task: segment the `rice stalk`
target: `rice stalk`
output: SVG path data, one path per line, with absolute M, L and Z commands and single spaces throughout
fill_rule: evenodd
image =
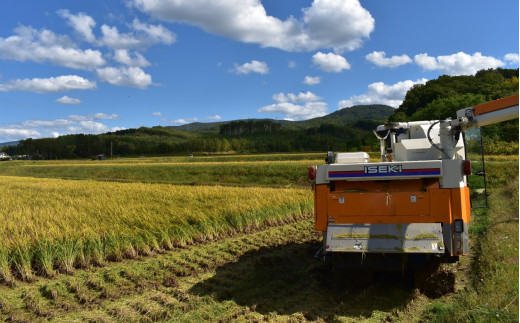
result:
M 54 277 L 55 274 L 54 265 L 57 255 L 57 246 L 47 239 L 42 239 L 44 240 L 37 241 L 34 254 L 35 254 L 35 266 L 39 271 L 40 274 L 47 277 Z

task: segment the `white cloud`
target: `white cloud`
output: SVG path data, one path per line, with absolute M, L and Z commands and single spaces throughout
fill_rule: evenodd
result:
M 294 120 L 303 120 L 322 116 L 326 114 L 327 110 L 327 104 L 324 102 L 316 102 L 322 99 L 322 98 L 309 91 L 307 92 L 301 92 L 297 94 L 290 93 L 286 94 L 282 92 L 274 94 L 272 98 L 276 103 L 271 105 L 265 106 L 259 109 L 258 112 L 263 113 L 277 113 L 285 115 L 285 119 Z M 304 103 L 302 106 L 294 103 Z
M 324 102 L 307 102 L 303 105 L 298 105 L 288 102 L 280 102 L 271 105 L 265 106 L 257 110 L 262 113 L 277 113 L 285 115 L 285 118 L 289 120 L 304 120 L 324 116 L 327 111 L 327 104 Z
M 44 29 L 39 31 L 27 26 L 20 26 L 15 29 L 15 35 L 5 38 L 0 38 L 0 58 L 16 60 L 21 62 L 32 61 L 40 63 L 47 62 L 57 65 L 75 69 L 90 69 L 102 66 L 106 63 L 100 51 L 89 49 L 84 50 L 75 48 L 74 46 L 66 36 L 59 36 L 51 31 Z
M 41 133 L 33 129 L 21 129 L 14 127 L 16 126 L 0 126 L 0 141 L 3 142 L 15 141 L 28 138 L 37 138 L 41 137 Z
M 96 114 L 82 115 L 71 115 L 66 119 L 75 122 L 85 121 L 100 120 L 115 120 L 119 118 L 120 117 L 116 114 L 94 113 Z
M 307 85 L 313 86 L 321 83 L 321 77 L 318 76 L 318 77 L 305 76 L 305 77 L 302 83 L 306 84 Z
M 89 16 L 84 13 L 79 13 L 75 15 L 70 13 L 70 10 L 62 9 L 57 11 L 58 15 L 65 19 L 67 19 L 69 23 L 86 41 L 91 42 L 95 42 L 95 37 L 92 30 L 96 23 L 93 18 Z
M 208 116 L 207 119 L 213 121 L 217 121 L 222 119 L 220 115 L 214 115 L 212 116 Z
M 282 92 L 273 95 L 273 100 L 279 103 L 286 102 L 292 102 L 296 103 L 301 102 L 307 102 L 318 101 L 322 99 L 322 98 L 309 91 L 305 92 L 301 92 L 297 94 L 290 93 L 286 94 Z
M 143 49 L 157 43 L 171 44 L 176 41 L 176 35 L 161 25 L 152 25 L 141 23 L 138 19 L 134 19 L 132 26 L 137 33 L 132 32 L 120 33 L 117 27 L 104 24 L 101 27 L 102 36 L 98 41 L 99 45 L 115 49 L 126 49 L 139 48 Z
M 57 103 L 64 104 L 80 104 L 81 102 L 82 101 L 76 98 L 72 98 L 67 96 L 64 96 L 54 101 Z
M 504 56 L 504 60 L 508 62 L 509 64 L 514 65 L 518 65 L 519 61 L 519 54 L 517 53 L 509 53 Z
M 383 104 L 397 108 L 402 102 L 408 90 L 415 84 L 424 84 L 428 80 L 423 78 L 414 82 L 410 80 L 398 82 L 392 85 L 387 85 L 382 82 L 378 82 L 368 85 L 367 93 L 350 97 L 349 99 L 338 102 L 338 107 L 339 109 L 356 105 Z
M 96 72 L 101 81 L 110 83 L 111 84 L 119 86 L 125 86 L 134 87 L 142 89 L 146 89 L 150 85 L 152 84 L 152 80 L 150 75 L 145 73 L 141 68 L 137 67 L 123 67 L 119 68 L 109 67 L 98 69 L 97 68 Z
M 198 120 L 198 118 L 194 117 L 192 118 L 184 118 L 172 120 L 173 119 L 163 118 L 161 120 L 162 122 L 166 122 L 181 125 L 186 124 L 199 121 Z
M 95 122 L 90 120 L 88 121 L 80 121 L 79 124 L 79 132 L 86 133 L 101 133 L 110 131 L 110 128 L 103 124 L 98 122 Z M 78 128 L 75 130 L 78 131 Z
M 66 119 L 57 119 L 53 120 L 29 120 L 22 123 L 23 127 L 34 128 L 40 127 L 51 128 L 62 128 L 70 125 L 74 123 L 74 121 Z
M 96 114 L 94 114 L 88 115 L 88 118 L 92 120 L 115 120 L 119 118 L 120 117 L 116 114 L 94 113 Z
M 288 63 L 288 67 L 292 69 L 296 68 L 297 65 L 295 61 L 290 60 Z
M 18 124 L 0 125 L 0 142 L 11 141 L 30 138 L 56 137 L 60 135 L 79 133 L 90 134 L 95 134 L 124 129 L 120 127 L 110 127 L 96 120 L 114 120 L 119 118 L 116 114 L 96 113 L 87 115 L 71 115 L 65 118 L 60 118 L 52 120 L 42 120 L 36 119 L 28 120 Z
M 191 0 L 162 1 L 133 0 L 133 5 L 142 11 L 162 20 L 171 22 L 186 23 L 197 26 L 210 33 L 220 35 L 246 43 L 256 43 L 263 47 L 273 47 L 289 51 L 310 51 L 320 48 L 332 48 L 336 51 L 352 50 L 360 47 L 364 39 L 368 38 L 374 27 L 374 20 L 368 11 L 361 6 L 358 0 L 314 0 L 311 7 L 302 9 L 304 18 L 300 21 L 291 16 L 283 21 L 275 17 L 268 15 L 260 0 L 233 0 L 227 1 Z
M 64 75 L 66 76 L 61 76 L 44 79 L 40 78 L 26 79 L 17 79 L 9 81 L 8 83 L 0 84 L 0 91 L 26 91 L 38 93 L 63 92 L 73 90 L 87 90 L 94 89 L 97 87 L 96 83 L 76 75 Z
M 425 70 L 437 70 L 448 75 L 472 75 L 482 69 L 496 68 L 505 65 L 503 62 L 493 57 L 488 56 L 484 56 L 479 52 L 477 52 L 472 55 L 467 54 L 463 52 L 459 52 L 451 55 L 432 57 L 426 53 L 415 55 L 414 60 L 415 64 L 416 64 Z
M 162 113 L 160 112 L 154 112 L 153 111 L 152 116 L 162 116 Z
M 150 65 L 150 64 L 141 54 L 136 52 L 135 54 L 135 58 L 130 57 L 128 50 L 124 49 L 119 49 L 114 51 L 114 60 L 120 63 L 128 66 L 137 67 L 146 67 Z
M 171 44 L 176 41 L 176 35 L 161 25 L 152 25 L 141 23 L 138 19 L 134 19 L 132 26 L 135 30 L 144 32 L 154 43 L 158 43 Z
M 393 68 L 413 62 L 411 58 L 405 54 L 398 56 L 393 56 L 390 58 L 386 58 L 386 53 L 383 51 L 375 51 L 365 56 L 366 59 L 371 62 L 380 67 L 388 67 Z
M 254 60 L 249 63 L 245 63 L 242 65 L 235 64 L 234 68 L 230 71 L 233 73 L 238 74 L 247 74 L 254 73 L 265 74 L 269 73 L 269 69 L 266 63 Z
M 112 26 L 112 27 L 105 24 L 101 26 L 102 36 L 99 41 L 99 44 L 106 46 L 110 48 L 121 49 L 137 48 L 141 46 L 140 40 L 136 38 L 132 34 L 128 33 L 124 34 L 120 34 L 116 26 Z
M 317 65 L 322 70 L 325 72 L 334 72 L 338 73 L 345 69 L 349 70 L 351 67 L 345 58 L 339 55 L 332 53 L 327 53 L 317 52 L 312 58 L 313 65 Z

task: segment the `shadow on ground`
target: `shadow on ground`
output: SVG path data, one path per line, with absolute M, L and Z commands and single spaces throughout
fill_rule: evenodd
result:
M 370 275 L 363 272 L 333 270 L 331 264 L 314 259 L 313 256 L 320 245 L 314 242 L 298 244 L 294 243 L 275 248 L 264 248 L 244 254 L 235 262 L 226 264 L 218 268 L 214 276 L 193 286 L 189 292 L 201 296 L 211 296 L 220 301 L 232 300 L 240 305 L 249 307 L 262 314 L 274 313 L 285 315 L 301 313 L 309 320 L 321 319 L 332 320 L 338 316 L 357 318 L 373 317 L 376 311 L 383 315 L 408 304 L 414 295 L 413 289 L 407 278 L 398 273 L 383 273 Z

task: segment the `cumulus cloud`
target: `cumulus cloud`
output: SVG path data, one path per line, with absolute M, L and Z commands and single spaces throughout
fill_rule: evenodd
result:
M 93 120 L 115 120 L 119 118 L 120 117 L 116 114 L 97 113 L 89 115 L 87 117 Z
M 89 133 L 101 133 L 110 131 L 110 128 L 105 125 L 101 123 L 90 120 L 86 121 L 80 121 L 79 123 L 79 127 L 76 127 L 76 131 L 84 132 Z
M 22 123 L 23 127 L 34 128 L 40 127 L 49 128 L 63 128 L 68 126 L 74 123 L 74 121 L 67 119 L 57 119 L 53 120 L 29 120 Z
M 387 59 L 385 51 L 375 51 L 365 56 L 366 59 L 371 62 L 380 67 L 388 67 L 393 68 L 413 62 L 411 58 L 405 54 L 398 56 L 393 56 Z
M 160 112 L 154 112 L 153 111 L 152 116 L 162 116 L 162 113 Z
M 173 44 L 176 40 L 176 35 L 161 25 L 151 25 L 142 23 L 137 19 L 134 20 L 131 26 L 137 33 L 132 31 L 124 33 L 120 33 L 117 27 L 104 24 L 101 27 L 102 36 L 98 39 L 97 44 L 101 46 L 104 46 L 115 49 L 144 49 L 154 44 L 162 43 L 167 44 Z
M 269 73 L 269 69 L 266 63 L 255 60 L 252 61 L 248 63 L 245 63 L 242 65 L 235 64 L 234 68 L 230 71 L 233 73 L 238 74 L 248 74 L 252 73 L 267 74 Z
M 313 86 L 321 83 L 321 77 L 317 77 L 305 76 L 305 77 L 302 83 L 306 84 L 307 85 Z
M 72 98 L 67 96 L 64 96 L 54 101 L 57 103 L 64 104 L 80 104 L 81 102 L 82 101 L 76 98 Z
M 120 117 L 116 114 L 94 113 L 96 114 L 82 115 L 71 115 L 66 119 L 75 122 L 85 121 L 100 120 L 115 120 L 119 118 Z
M 268 15 L 260 0 L 232 0 L 228 1 L 192 0 L 162 1 L 132 0 L 133 5 L 140 10 L 164 21 L 184 23 L 200 27 L 207 32 L 223 36 L 247 43 L 256 43 L 263 47 L 273 47 L 288 51 L 310 51 L 320 48 L 332 48 L 336 51 L 353 50 L 361 46 L 364 39 L 368 38 L 374 27 L 374 19 L 367 10 L 362 7 L 358 0 L 315 0 L 310 7 L 303 9 L 303 20 L 298 20 L 291 16 L 284 20 Z
M 519 54 L 515 53 L 509 53 L 504 56 L 504 60 L 508 62 L 509 64 L 514 65 L 518 65 L 519 61 Z
M 69 10 L 63 9 L 57 11 L 58 15 L 67 20 L 70 25 L 74 28 L 76 32 L 80 34 L 86 41 L 91 42 L 95 42 L 95 37 L 93 33 L 93 29 L 96 23 L 94 19 L 84 13 L 71 14 Z
M 130 33 L 121 34 L 116 26 L 101 25 L 102 36 L 99 40 L 100 45 L 103 45 L 111 48 L 122 49 L 136 48 L 141 46 L 140 40 L 136 38 Z
M 327 104 L 324 102 L 307 102 L 303 105 L 298 105 L 288 102 L 283 102 L 261 107 L 257 112 L 266 113 L 270 113 L 281 114 L 285 115 L 285 119 L 290 120 L 304 120 L 324 116 L 327 111 Z
M 106 63 L 100 51 L 89 49 L 84 50 L 76 48 L 67 36 L 60 36 L 46 29 L 37 30 L 29 26 L 19 26 L 14 31 L 16 34 L 6 38 L 0 38 L 0 58 L 16 60 L 21 62 L 32 61 L 40 63 L 47 62 L 57 65 L 75 69 L 85 69 L 87 70 L 105 65 Z
M 33 129 L 20 129 L 15 126 L 11 125 L 4 126 L 0 125 L 0 142 L 6 142 L 15 141 L 28 138 L 37 138 L 41 137 L 41 133 Z
M 153 25 L 142 23 L 137 19 L 134 19 L 132 26 L 135 30 L 144 32 L 153 43 L 158 43 L 171 44 L 176 41 L 176 34 L 172 32 L 166 28 L 161 25 Z
M 290 93 L 286 94 L 282 92 L 273 95 L 273 99 L 276 103 L 271 105 L 265 106 L 257 110 L 259 113 L 272 113 L 283 114 L 285 119 L 292 120 L 303 120 L 322 116 L 326 114 L 327 110 L 327 104 L 324 102 L 317 102 L 322 99 L 322 98 L 309 91 L 307 92 L 301 92 L 297 94 Z M 299 103 L 301 104 L 294 104 Z
M 208 116 L 207 119 L 211 121 L 218 121 L 222 119 L 220 115 L 214 115 L 212 116 Z
M 97 69 L 96 71 L 98 76 L 101 81 L 110 83 L 111 84 L 119 86 L 123 86 L 134 87 L 142 89 L 146 88 L 153 83 L 150 75 L 145 73 L 141 68 L 137 67 L 122 67 L 118 68 L 110 67 L 105 68 Z
M 41 120 L 37 119 L 27 120 L 18 124 L 0 125 L 0 142 L 12 141 L 30 138 L 56 137 L 60 135 L 80 133 L 89 134 L 95 134 L 124 129 L 120 127 L 110 127 L 98 120 L 114 120 L 119 118 L 116 114 L 96 113 L 87 115 L 71 115 L 65 118 L 61 118 L 50 120 Z
M 63 92 L 73 90 L 89 90 L 97 88 L 96 82 L 92 82 L 82 77 L 75 75 L 66 75 L 62 76 L 48 78 L 18 79 L 12 80 L 7 83 L 0 84 L 0 91 L 26 91 L 40 93 Z
M 128 66 L 137 67 L 146 67 L 150 65 L 150 61 L 149 63 L 140 53 L 134 53 L 135 57 L 133 59 L 130 55 L 128 50 L 124 49 L 119 49 L 114 52 L 114 60 L 120 63 Z
M 198 118 L 196 117 L 192 117 L 194 118 L 184 118 L 176 119 L 162 118 L 161 121 L 164 122 L 180 125 L 196 122 L 198 121 Z
M 390 85 L 385 84 L 382 82 L 378 82 L 368 85 L 367 93 L 353 96 L 346 100 L 342 100 L 337 104 L 339 109 L 356 105 L 383 104 L 397 108 L 402 102 L 408 90 L 415 84 L 424 84 L 428 80 L 423 78 L 414 82 L 410 80 L 403 81 Z
M 419 66 L 425 70 L 436 70 L 449 75 L 472 75 L 482 69 L 497 68 L 505 65 L 505 63 L 493 57 L 487 56 L 483 56 L 479 51 L 471 55 L 463 52 L 459 52 L 451 55 L 433 57 L 428 55 L 427 53 L 419 54 L 414 56 L 414 62 Z
M 305 92 L 301 92 L 297 94 L 290 93 L 286 94 L 282 92 L 273 95 L 273 100 L 280 103 L 285 102 L 293 102 L 297 103 L 302 102 L 307 102 L 318 101 L 322 99 L 322 98 L 313 93 L 309 91 Z
M 345 69 L 348 70 L 352 67 L 350 65 L 347 61 L 343 56 L 332 53 L 326 53 L 319 52 L 312 56 L 312 63 L 320 68 L 323 72 L 334 72 L 338 73 Z

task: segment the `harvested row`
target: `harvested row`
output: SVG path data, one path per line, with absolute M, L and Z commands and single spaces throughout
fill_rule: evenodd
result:
M 89 270 L 79 270 L 72 276 L 58 274 L 53 279 L 41 278 L 32 284 L 12 288 L 0 285 L 0 320 L 31 321 L 45 319 L 72 321 L 160 321 L 174 318 L 179 321 L 192 321 L 204 314 L 209 321 L 231 321 L 240 317 L 247 319 L 261 319 L 262 315 L 254 312 L 252 307 L 227 300 L 220 302 L 212 296 L 214 288 L 222 293 L 235 291 L 245 278 L 240 276 L 247 272 L 254 274 L 271 267 L 273 262 L 283 263 L 283 254 L 295 259 L 290 260 L 305 266 L 301 269 L 304 273 L 309 263 L 321 266 L 311 255 L 319 245 L 320 235 L 313 231 L 311 220 L 304 220 L 281 226 L 204 245 L 194 245 L 161 254 L 157 256 L 110 264 L 103 268 L 96 268 Z M 244 257 L 252 253 L 258 253 L 260 257 Z M 214 276 L 220 267 L 223 271 Z M 241 258 L 243 264 L 235 264 Z M 237 268 L 241 274 L 236 273 Z
M 385 274 L 373 281 L 353 272 L 334 273 L 331 264 L 312 258 L 321 243 L 321 235 L 314 231 L 312 220 L 308 219 L 247 234 L 243 234 L 210 243 L 193 245 L 149 257 L 108 264 L 104 267 L 76 271 L 73 276 L 58 274 L 52 278 L 39 277 L 32 284 L 20 283 L 14 287 L 0 286 L 0 320 L 26 322 L 47 320 L 73 322 L 143 322 L 164 321 L 187 322 L 340 322 L 360 321 L 379 322 L 392 318 L 392 314 L 411 303 L 420 295 L 408 286 L 401 273 Z
M 106 260 L 117 261 L 196 242 L 212 240 L 240 232 L 248 232 L 261 227 L 289 222 L 308 217 L 313 207 L 311 190 L 307 189 L 243 188 L 215 186 L 178 186 L 163 184 L 126 183 L 29 178 L 0 176 L 0 220 L 3 224 L 0 234 L 3 238 L 0 248 L 0 277 L 6 284 L 14 284 L 15 277 L 30 282 L 36 274 L 52 277 L 57 272 L 71 273 L 75 268 L 103 264 Z

